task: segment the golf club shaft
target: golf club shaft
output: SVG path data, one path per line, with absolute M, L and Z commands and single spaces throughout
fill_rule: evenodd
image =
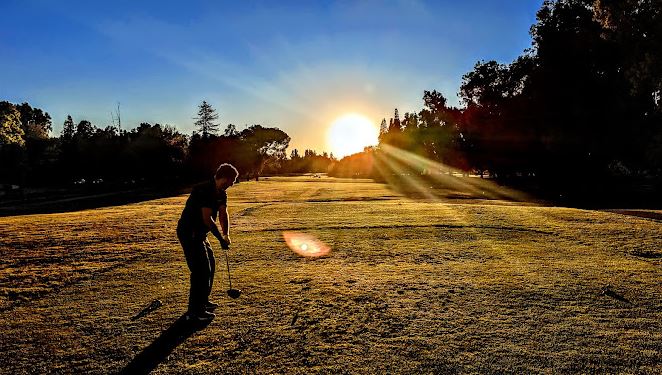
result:
M 232 286 L 230 274 L 229 260 L 228 251 L 224 251 L 225 255 L 226 262 L 228 275 L 229 285 L 229 289 L 232 289 Z

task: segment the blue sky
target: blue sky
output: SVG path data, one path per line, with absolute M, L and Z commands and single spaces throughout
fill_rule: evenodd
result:
M 111 112 L 120 101 L 123 127 L 132 128 L 143 122 L 169 124 L 190 135 L 197 106 L 204 98 L 218 110 L 222 127 L 233 122 L 240 130 L 244 125 L 257 124 L 280 127 L 292 137 L 292 147 L 326 149 L 325 130 L 334 119 L 347 112 L 359 112 L 377 123 L 397 107 L 401 113 L 420 110 L 423 90 L 438 89 L 454 104 L 459 104 L 456 96 L 462 77 L 479 60 L 511 61 L 531 45 L 528 31 L 543 0 L 391 1 L 151 1 L 55 1 L 1 0 L 0 7 L 4 25 L 0 30 L 0 100 L 27 102 L 52 114 L 55 133 L 59 133 L 67 113 L 77 122 L 86 118 L 102 128 L 111 124 Z

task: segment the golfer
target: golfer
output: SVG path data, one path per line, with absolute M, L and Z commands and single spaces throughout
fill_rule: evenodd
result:
M 216 316 L 212 312 L 218 305 L 209 300 L 215 272 L 215 257 L 206 236 L 210 231 L 218 240 L 223 250 L 227 251 L 231 242 L 229 235 L 229 217 L 227 211 L 227 195 L 226 190 L 234 184 L 238 176 L 238 170 L 230 164 L 224 163 L 219 166 L 212 179 L 198 185 L 194 186 L 179 220 L 177 228 L 177 236 L 182 246 L 187 263 L 190 270 L 190 289 L 187 316 L 189 320 L 207 321 L 212 319 Z M 217 215 L 220 228 L 217 224 Z

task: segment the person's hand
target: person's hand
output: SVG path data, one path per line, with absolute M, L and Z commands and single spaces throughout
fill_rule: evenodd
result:
M 222 236 L 219 240 L 221 247 L 224 250 L 229 250 L 229 249 L 231 242 L 230 237 L 226 235 L 227 236 Z

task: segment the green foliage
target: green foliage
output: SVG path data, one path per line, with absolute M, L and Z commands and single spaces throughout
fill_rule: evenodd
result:
M 446 98 L 440 93 L 436 91 L 425 91 L 423 96 L 424 108 L 418 113 L 405 113 L 403 121 L 399 120 L 399 112 L 395 110 L 394 117 L 390 119 L 388 127 L 385 126 L 387 120 L 383 120 L 379 138 L 381 144 L 387 144 L 405 150 L 414 152 L 427 158 L 454 166 L 464 166 L 463 158 L 460 154 L 462 145 L 462 139 L 459 127 L 461 113 L 459 109 L 448 107 Z
M 280 163 L 285 159 L 286 155 L 285 151 L 289 145 L 290 137 L 284 132 L 277 128 L 267 128 L 260 125 L 252 125 L 242 131 L 239 135 L 241 142 L 239 162 L 250 176 L 258 178 L 267 164 Z
M 662 136 L 662 113 L 660 99 L 662 83 L 662 4 L 658 1 L 620 1 L 559 0 L 545 2 L 537 14 L 537 22 L 531 29 L 532 47 L 508 65 L 488 60 L 478 62 L 472 71 L 464 75 L 459 93 L 465 106 L 461 109 L 447 107 L 446 100 L 441 93 L 425 91 L 423 108 L 418 115 L 406 114 L 401 124 L 397 111 L 390 122 L 383 121 L 380 130 L 380 144 L 387 144 L 463 170 L 490 171 L 492 175 L 536 175 L 555 178 L 561 175 L 584 179 L 612 174 L 611 165 L 627 165 L 624 170 L 660 175 L 659 140 Z
M 23 103 L 15 107 L 20 111 L 21 125 L 25 133 L 26 139 L 39 139 L 43 140 L 48 138 L 49 134 L 52 130 L 52 122 L 49 114 L 38 108 L 33 108 L 27 103 Z
M 24 146 L 25 142 L 24 137 L 25 133 L 21 126 L 21 119 L 20 114 L 16 107 L 10 103 L 6 102 L 0 102 L 0 146 L 9 145 Z

